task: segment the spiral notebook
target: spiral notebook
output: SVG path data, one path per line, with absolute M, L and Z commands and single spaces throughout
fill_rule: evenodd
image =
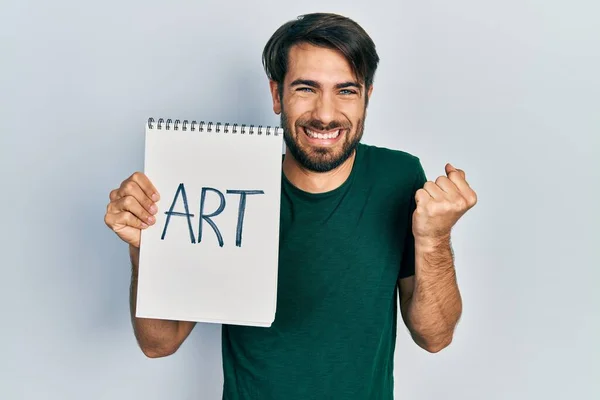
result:
M 136 317 L 255 326 L 271 326 L 276 312 L 282 147 L 282 128 L 276 127 L 159 119 L 150 119 L 146 122 L 144 172 L 161 194 L 154 226 L 142 231 L 136 313 Z

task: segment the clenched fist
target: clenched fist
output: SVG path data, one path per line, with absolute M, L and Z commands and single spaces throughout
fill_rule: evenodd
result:
M 133 246 L 139 248 L 141 235 L 141 230 L 147 228 L 156 222 L 154 215 L 157 211 L 157 207 L 155 203 L 159 200 L 159 194 L 148 178 L 142 172 L 136 172 L 120 184 L 120 187 L 111 191 L 109 195 L 110 201 L 105 216 L 105 223 L 110 228 L 124 241 Z
M 448 237 L 453 226 L 466 212 L 477 203 L 477 195 L 466 181 L 464 171 L 455 168 L 450 164 L 446 164 L 445 168 L 446 176 L 441 176 L 436 179 L 435 183 L 430 181 L 426 182 L 423 187 L 415 192 L 416 209 L 413 215 L 413 233 L 416 241 L 436 240 Z

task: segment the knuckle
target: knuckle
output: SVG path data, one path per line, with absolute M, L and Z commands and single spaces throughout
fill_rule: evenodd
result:
M 475 205 L 477 203 L 478 199 L 477 194 L 474 192 L 470 195 L 469 200 L 469 201 L 471 205 Z
M 135 202 L 135 200 L 133 196 L 129 195 L 124 197 L 123 198 L 123 203 L 125 207 L 130 208 L 134 206 Z
M 111 215 L 107 214 L 104 219 L 105 223 L 110 229 L 114 231 L 115 229 L 114 217 Z
M 136 227 L 137 225 L 137 219 L 134 215 L 130 213 L 126 213 L 124 217 L 124 222 L 126 225 Z
M 465 209 L 467 206 L 467 200 L 463 197 L 461 196 L 460 198 L 459 196 L 455 202 L 455 205 L 456 209 L 461 210 Z
M 123 190 L 128 193 L 132 193 L 135 188 L 136 185 L 134 181 L 130 180 L 129 180 L 125 182 L 123 186 Z
M 427 199 L 428 194 L 425 189 L 418 189 L 415 193 L 415 197 L 414 195 L 415 200 L 418 204 L 417 205 L 418 207 L 422 206 L 422 202 L 423 204 Z

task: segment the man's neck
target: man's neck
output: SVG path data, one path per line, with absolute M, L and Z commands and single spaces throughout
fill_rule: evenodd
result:
M 295 186 L 301 190 L 311 193 L 324 193 L 335 189 L 342 185 L 348 178 L 352 170 L 356 155 L 356 151 L 343 163 L 333 170 L 326 172 L 319 173 L 308 170 L 300 165 L 296 159 L 290 153 L 287 149 L 283 164 L 283 171 L 287 179 Z

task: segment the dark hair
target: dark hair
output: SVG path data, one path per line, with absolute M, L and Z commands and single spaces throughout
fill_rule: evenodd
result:
M 289 21 L 278 28 L 268 41 L 263 51 L 262 59 L 264 68 L 268 78 L 278 83 L 280 97 L 283 89 L 283 82 L 287 71 L 289 50 L 293 46 L 300 43 L 305 43 L 337 50 L 342 53 L 350 65 L 354 74 L 368 89 L 373 82 L 379 59 L 374 43 L 362 27 L 349 18 L 340 15 L 328 13 L 314 13 L 299 16 L 296 20 Z

